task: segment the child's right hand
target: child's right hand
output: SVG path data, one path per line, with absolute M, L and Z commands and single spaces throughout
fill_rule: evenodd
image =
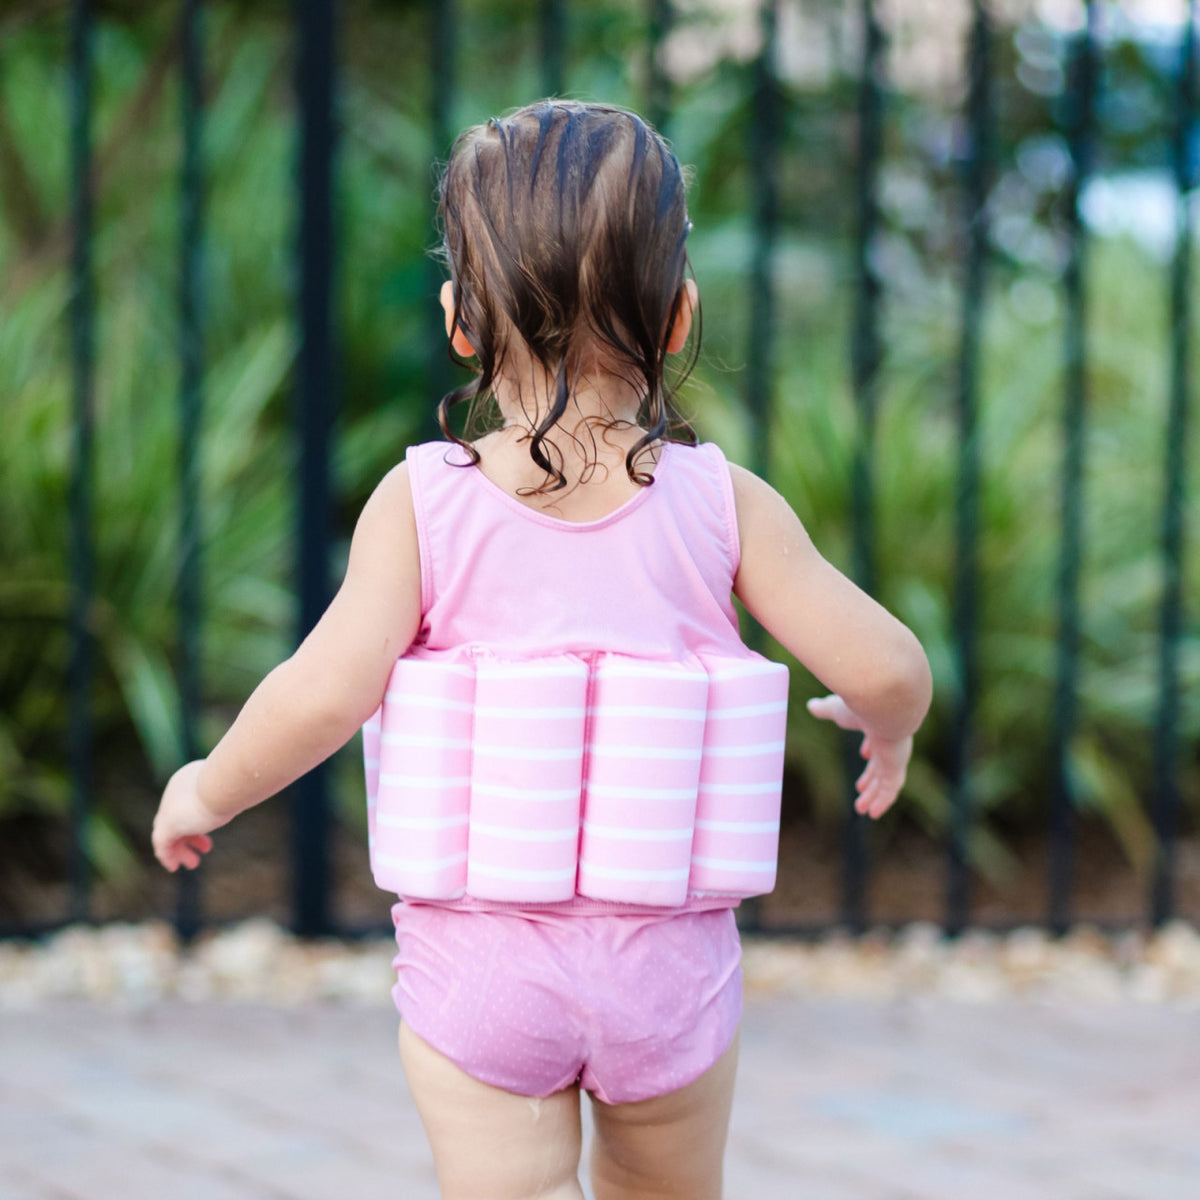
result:
M 907 765 L 912 753 L 913 740 L 911 735 L 899 740 L 884 739 L 871 732 L 859 716 L 837 694 L 808 700 L 807 708 L 817 718 L 833 720 L 841 729 L 861 731 L 864 735 L 860 753 L 868 760 L 868 765 L 855 784 L 860 794 L 855 803 L 856 811 L 876 819 L 883 815 L 894 802 L 905 780 Z
M 156 858 L 168 870 L 174 872 L 182 865 L 192 870 L 199 865 L 201 855 L 212 849 L 211 831 L 227 823 L 232 817 L 221 817 L 206 806 L 198 795 L 197 780 L 205 760 L 195 760 L 179 768 L 168 782 L 153 823 L 152 844 Z

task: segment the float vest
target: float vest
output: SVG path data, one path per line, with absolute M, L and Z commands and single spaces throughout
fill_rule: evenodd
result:
M 484 475 L 455 443 L 436 441 L 409 447 L 407 458 L 421 560 L 422 620 L 414 645 L 395 663 L 381 707 L 364 728 L 371 863 L 377 885 L 402 897 L 467 906 L 475 902 L 608 907 L 609 903 L 672 907 L 713 906 L 710 897 L 743 897 L 770 892 L 775 882 L 788 682 L 788 669 L 751 651 L 742 641 L 731 593 L 740 555 L 731 477 L 723 453 L 714 443 L 663 445 L 651 484 L 607 516 L 586 523 L 561 520 L 523 504 Z
M 469 895 L 478 899 L 545 903 L 581 897 L 645 905 L 678 906 L 696 895 L 751 896 L 770 892 L 775 885 L 788 686 L 788 668 L 755 655 L 739 658 L 705 655 L 677 664 L 617 654 L 564 655 L 521 661 L 487 655 L 417 653 L 396 661 L 383 704 L 364 730 L 372 872 L 379 887 L 407 897 L 449 900 Z

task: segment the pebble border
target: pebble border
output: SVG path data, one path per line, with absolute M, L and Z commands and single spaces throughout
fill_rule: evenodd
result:
M 912 995 L 933 995 L 969 1003 L 991 1003 L 1019 997 L 1101 1003 L 1165 1004 L 1200 1011 L 1200 931 L 1184 920 L 1173 920 L 1152 933 L 1137 928 L 1111 935 L 1084 923 L 1057 939 L 1039 927 L 1025 926 L 1006 934 L 971 929 L 952 940 L 934 923 L 914 922 L 893 933 L 872 930 L 857 938 L 838 930 L 816 941 L 794 942 L 743 934 L 743 971 L 746 996 L 841 997 L 884 1002 Z M 162 921 L 96 926 L 72 925 L 37 941 L 0 941 L 0 1010 L 28 1009 L 45 1000 L 80 1000 L 136 1006 L 171 997 L 193 1002 L 236 1001 L 292 1006 L 320 1001 L 390 1007 L 392 939 L 304 941 L 295 937 L 268 918 L 255 918 L 229 928 L 202 934 L 190 947 L 181 948 L 172 926 Z

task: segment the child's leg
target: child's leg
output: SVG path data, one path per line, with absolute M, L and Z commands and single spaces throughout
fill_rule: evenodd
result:
M 432 1149 L 443 1200 L 583 1200 L 578 1179 L 581 1133 L 578 1085 L 571 1086 L 542 1100 L 521 1096 L 473 1079 L 401 1022 L 398 1042 L 404 1071 Z
M 594 1128 L 590 1167 L 595 1200 L 720 1200 L 722 1193 L 722 1168 L 738 1057 L 739 1035 L 735 1034 L 732 1044 L 706 1073 L 683 1088 L 646 1100 L 610 1105 L 592 1096 Z

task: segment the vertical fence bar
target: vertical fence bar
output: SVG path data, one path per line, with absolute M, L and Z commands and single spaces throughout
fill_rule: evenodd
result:
M 1094 119 L 1097 85 L 1097 7 L 1093 0 L 1086 0 L 1086 27 L 1073 41 L 1067 90 L 1068 138 L 1073 173 L 1067 193 L 1067 216 L 1070 246 L 1064 281 L 1067 304 L 1065 351 L 1064 457 L 1061 494 L 1062 534 L 1058 579 L 1059 625 L 1057 676 L 1053 728 L 1052 803 L 1050 849 L 1050 884 L 1048 925 L 1054 933 L 1065 933 L 1069 919 L 1075 813 L 1075 796 L 1070 747 L 1076 727 L 1079 626 L 1079 585 L 1082 543 L 1083 438 L 1087 397 L 1086 330 L 1086 234 L 1080 208 L 1080 197 L 1092 168 Z
M 180 394 L 180 525 L 178 623 L 178 664 L 182 749 L 186 762 L 200 756 L 198 725 L 201 700 L 201 650 L 200 477 L 198 449 L 201 423 L 203 358 L 201 273 L 203 220 L 201 134 L 203 92 L 201 0 L 184 0 L 180 23 L 182 161 L 180 201 L 179 347 L 181 371 Z M 179 877 L 175 924 L 180 937 L 186 940 L 194 936 L 201 924 L 199 871 L 181 871 Z
M 456 7 L 453 0 L 429 0 L 431 58 L 430 109 L 432 158 L 435 166 L 448 155 L 452 138 L 451 109 L 456 79 L 455 74 Z M 427 270 L 428 346 L 428 377 L 433 399 L 438 400 L 450 390 L 452 384 L 450 351 L 446 339 L 443 313 L 438 298 L 444 275 L 442 265 L 430 257 Z M 426 406 L 424 440 L 440 439 L 443 435 L 438 423 L 436 403 Z M 432 209 L 429 220 L 431 229 L 436 224 Z
M 980 457 L 977 429 L 979 363 L 989 241 L 988 198 L 991 167 L 991 102 L 990 23 L 984 0 L 973 0 L 973 20 L 970 34 L 968 110 L 969 146 L 965 175 L 968 238 L 957 396 L 959 447 L 956 522 L 954 621 L 958 671 L 958 689 L 950 763 L 951 827 L 948 843 L 946 931 L 955 936 L 967 925 L 970 906 L 968 848 L 973 808 L 970 787 L 971 742 L 977 683 L 976 647 L 978 562 L 977 557 Z
M 780 101 L 776 61 L 777 52 L 778 0 L 761 0 L 759 12 L 761 48 L 755 61 L 750 150 L 753 197 L 753 228 L 749 284 L 750 314 L 746 392 L 746 406 L 750 429 L 750 470 L 767 479 L 770 472 L 769 439 L 773 413 L 774 349 L 775 337 L 774 266 L 778 221 Z M 739 927 L 745 930 L 761 929 L 761 897 L 744 902 Z M 751 618 L 746 633 L 746 644 L 761 653 L 765 642 L 765 630 Z
M 68 736 L 71 788 L 71 844 L 68 870 L 70 891 L 69 914 L 72 921 L 86 920 L 89 914 L 90 871 L 88 854 L 92 745 L 91 699 L 94 655 L 91 616 L 93 597 L 93 532 L 94 352 L 92 251 L 93 223 L 93 186 L 91 131 L 93 99 L 93 30 L 90 0 L 73 0 L 70 25 L 70 71 L 72 242 L 70 309 L 73 437 L 70 488 L 69 562 L 71 581 L 70 596 L 69 723 Z
M 666 135 L 673 102 L 671 82 L 662 62 L 663 45 L 674 24 L 674 7 L 671 0 L 650 0 L 647 75 L 647 110 L 650 122 L 659 132 Z
M 879 225 L 878 178 L 882 149 L 883 96 L 880 81 L 885 46 L 874 0 L 862 0 L 863 54 L 858 108 L 857 223 L 855 250 L 856 291 L 851 342 L 852 382 L 858 417 L 852 479 L 853 576 L 860 587 L 872 593 L 875 583 L 873 539 L 873 492 L 875 421 L 883 349 L 879 326 L 882 288 L 871 254 Z M 852 782 L 860 772 L 859 735 L 843 734 L 842 747 L 848 794 L 844 832 L 843 922 L 859 933 L 865 928 L 865 898 L 866 855 L 864 823 L 853 807 L 857 794 Z
M 750 469 L 764 478 L 769 474 L 769 436 L 772 414 L 774 288 L 773 269 L 777 231 L 778 190 L 779 92 L 776 70 L 778 0 L 762 0 L 759 13 L 762 45 L 754 67 L 754 89 L 750 135 L 750 151 L 753 198 L 753 228 L 750 270 L 750 317 L 746 393 L 747 410 L 750 426 Z
M 565 15 L 562 0 L 541 0 L 539 12 L 539 58 L 543 96 L 562 96 L 565 76 Z
M 337 375 L 335 370 L 333 179 L 336 132 L 335 112 L 336 13 L 334 0 L 298 0 L 299 42 L 296 85 L 300 111 L 299 329 L 300 341 L 297 375 L 297 424 L 300 441 L 299 504 L 299 638 L 306 636 L 321 616 L 330 599 L 329 558 L 331 516 L 329 454 L 335 420 Z M 297 782 L 293 789 L 294 845 L 294 928 L 300 935 L 315 936 L 330 930 L 330 819 L 327 774 L 324 763 Z
M 1177 199 L 1175 252 L 1171 274 L 1171 389 L 1168 416 L 1162 518 L 1163 589 L 1160 624 L 1159 689 L 1155 747 L 1155 787 L 1153 817 L 1156 834 L 1156 848 L 1151 895 L 1151 923 L 1157 928 L 1173 915 L 1175 837 L 1180 801 L 1178 774 L 1179 669 L 1178 660 L 1182 632 L 1183 526 L 1188 405 L 1191 386 L 1190 368 L 1192 201 L 1196 182 L 1195 141 L 1197 97 L 1197 2 L 1189 0 L 1186 26 L 1182 40 L 1177 113 L 1172 150 Z

